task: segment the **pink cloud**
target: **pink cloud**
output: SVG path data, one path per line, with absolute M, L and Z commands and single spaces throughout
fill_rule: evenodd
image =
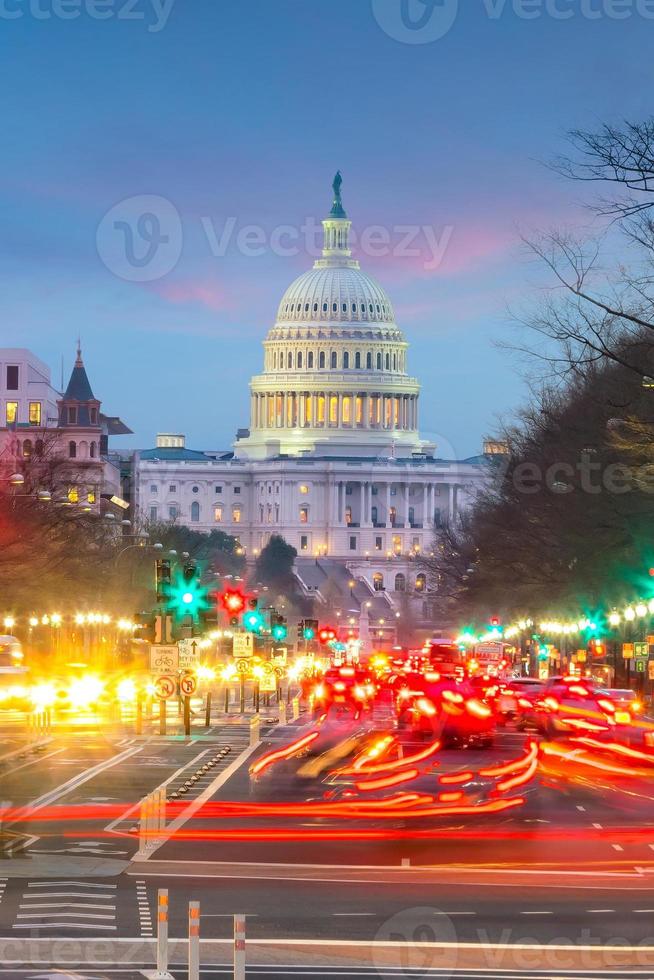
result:
M 214 282 L 208 282 L 188 280 L 184 281 L 162 282 L 152 284 L 150 288 L 159 296 L 168 302 L 174 304 L 189 304 L 198 305 L 215 312 L 221 312 L 232 308 L 232 302 L 224 290 Z

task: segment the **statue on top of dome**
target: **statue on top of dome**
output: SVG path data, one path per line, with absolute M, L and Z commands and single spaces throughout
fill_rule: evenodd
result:
M 334 196 L 334 200 L 330 214 L 334 217 L 346 217 L 346 213 L 343 208 L 341 196 L 341 188 L 343 180 L 340 170 L 338 170 L 334 178 L 332 185 Z

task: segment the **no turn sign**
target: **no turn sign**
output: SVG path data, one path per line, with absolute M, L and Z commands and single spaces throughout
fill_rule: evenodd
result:
M 157 677 L 154 682 L 155 694 L 158 699 L 163 700 L 167 700 L 175 693 L 176 687 L 176 681 L 173 676 L 164 674 Z
M 186 673 L 180 679 L 180 693 L 185 696 L 190 696 L 194 694 L 197 687 L 197 680 L 194 674 Z

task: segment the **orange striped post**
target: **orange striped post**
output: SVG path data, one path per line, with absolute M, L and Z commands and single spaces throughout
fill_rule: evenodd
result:
M 189 904 L 189 919 L 188 923 L 189 933 L 188 958 L 188 980 L 199 980 L 200 954 L 200 903 L 192 900 Z
M 168 889 L 158 889 L 157 939 L 157 973 L 159 977 L 168 977 Z
M 246 931 L 245 933 L 246 922 L 245 915 L 240 914 L 234 916 L 234 967 L 233 974 L 234 980 L 246 980 Z

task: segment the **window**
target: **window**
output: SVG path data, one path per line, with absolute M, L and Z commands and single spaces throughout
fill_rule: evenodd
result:
M 404 574 L 398 573 L 395 577 L 395 581 L 394 586 L 396 592 L 406 592 L 406 579 Z
M 6 403 L 6 411 L 5 409 L 6 423 L 9 424 L 13 424 L 17 423 L 18 407 L 18 403 L 13 401 Z
M 169 508 L 169 518 L 172 520 L 176 519 L 178 515 L 178 509 L 177 505 L 170 505 Z
M 234 489 L 234 494 L 240 494 L 241 492 L 241 487 L 239 486 L 235 486 Z
M 279 357 L 279 363 L 280 369 L 284 369 L 284 352 L 280 352 Z
M 372 506 L 371 509 L 371 518 L 373 525 L 377 524 L 378 522 L 378 510 L 377 506 Z
M 334 351 L 331 352 L 330 363 L 331 369 L 333 369 L 337 368 L 337 353 Z
M 307 551 L 308 549 L 308 536 L 303 534 L 300 538 L 300 550 L 303 551 Z
M 390 354 L 386 352 L 385 359 L 385 368 L 387 371 L 390 370 Z
M 345 369 L 349 369 L 349 352 L 345 351 L 343 355 L 343 368 Z
M 319 352 L 319 369 L 323 369 L 325 368 L 326 360 L 325 361 L 326 356 L 324 351 Z
M 25 439 L 23 443 L 22 453 L 23 457 L 27 458 L 31 457 L 32 453 L 32 441 L 29 439 Z
M 353 517 L 351 505 L 345 508 L 345 522 L 349 527 L 353 522 Z
M 302 506 L 299 510 L 299 517 L 300 523 L 306 524 L 308 521 L 309 510 L 308 506 Z
M 216 487 L 215 485 L 215 493 L 218 494 L 222 494 L 223 490 L 223 488 L 221 485 L 217 485 Z
M 44 443 L 42 439 L 37 439 L 35 443 L 35 454 L 38 456 L 42 456 L 44 451 Z
M 200 505 L 198 501 L 193 501 L 191 505 L 191 522 L 199 522 L 200 518 Z
M 309 493 L 309 487 L 306 485 L 300 485 L 299 490 L 300 494 L 305 495 Z
M 240 507 L 234 507 L 232 511 L 232 517 L 233 523 L 237 524 L 241 523 L 242 517 L 242 511 Z
M 370 370 L 371 368 L 372 370 L 372 352 L 368 352 L 366 355 L 366 368 Z
M 69 503 L 79 503 L 79 492 L 77 487 L 71 487 L 68 492 L 67 496 Z
M 377 353 L 376 358 L 376 366 L 377 370 L 381 370 L 382 368 L 382 357 L 381 353 Z
M 417 592 L 424 592 L 426 588 L 426 577 L 425 573 L 419 573 L 416 578 L 415 584 L 415 588 Z
M 149 512 L 150 516 L 150 520 L 154 522 L 155 521 L 157 520 L 157 506 L 155 505 L 151 505 L 150 508 Z
M 33 425 L 41 425 L 41 403 L 37 401 L 38 402 L 29 402 L 29 413 L 28 415 L 29 423 Z
M 87 502 L 90 504 L 95 504 L 97 498 L 95 489 L 91 488 L 87 490 Z
M 95 441 L 90 442 L 90 448 L 89 452 L 90 458 L 96 458 L 97 450 L 97 446 Z
M 70 441 L 69 444 L 69 458 L 76 458 L 77 450 L 76 444 L 74 441 Z
M 313 369 L 314 365 L 314 356 L 313 352 L 308 352 L 307 359 L 307 366 L 309 369 Z
M 173 484 L 169 485 L 169 492 L 174 493 L 178 492 L 177 491 L 177 485 Z
M 157 485 L 150 485 L 150 493 L 153 494 L 157 494 L 158 490 Z
M 373 587 L 376 592 L 384 591 L 384 582 L 383 575 L 379 572 L 373 573 Z
M 288 368 L 292 370 L 293 364 L 293 356 L 292 352 L 288 352 Z
M 97 423 L 97 409 L 95 408 L 91 408 L 90 411 L 90 421 L 92 425 L 96 425 Z
M 415 522 L 415 508 L 413 507 L 409 507 L 408 512 L 409 524 L 414 526 Z
M 192 491 L 195 495 L 196 494 L 199 492 L 199 487 L 196 485 L 192 487 Z
M 361 367 L 361 353 L 357 351 L 355 354 L 355 369 L 360 369 Z
M 389 517 L 391 525 L 395 526 L 397 521 L 397 511 L 395 507 L 391 507 L 389 513 Z
M 383 538 L 380 536 L 376 536 L 375 539 L 375 550 L 381 552 L 383 549 Z
M 297 357 L 297 367 L 298 369 L 302 369 L 303 365 L 303 356 L 302 352 L 298 352 Z
M 223 521 L 223 505 L 214 505 L 214 522 L 219 523 Z
M 349 539 L 349 550 L 352 551 L 356 551 L 357 549 L 357 537 L 355 536 L 350 536 Z
M 6 390 L 18 390 L 19 384 L 19 370 L 18 366 L 7 366 L 6 371 Z
M 73 406 L 68 406 L 68 424 L 77 424 L 77 408 Z

